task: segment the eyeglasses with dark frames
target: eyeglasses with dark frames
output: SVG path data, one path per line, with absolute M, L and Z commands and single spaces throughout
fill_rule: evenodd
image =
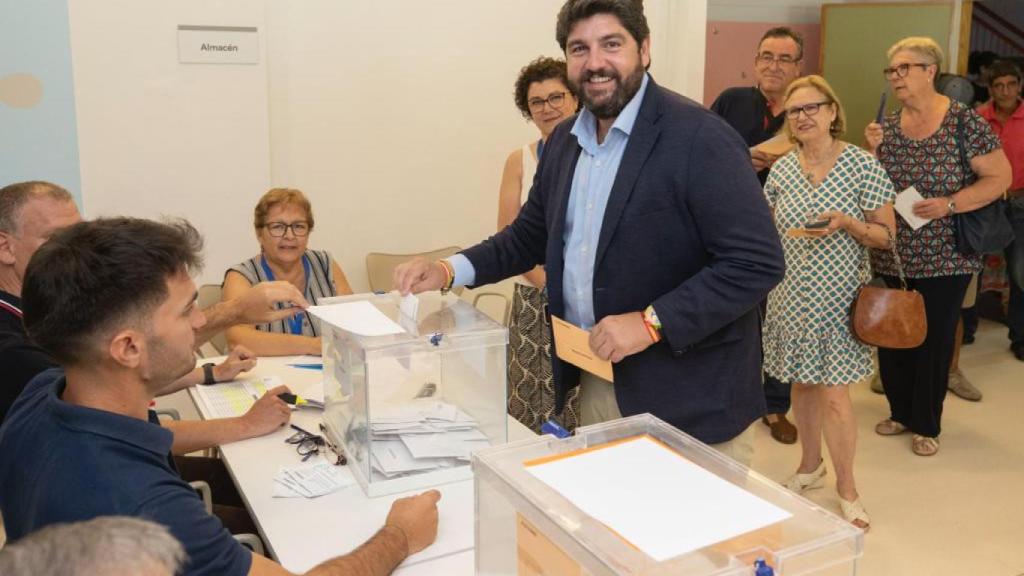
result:
M 899 78 L 904 78 L 909 74 L 909 70 L 913 67 L 921 67 L 923 70 L 932 64 L 922 63 L 904 63 L 891 67 L 884 68 L 882 72 L 884 77 L 889 80 L 894 75 Z
M 758 64 L 768 66 L 777 63 L 781 66 L 786 65 L 793 65 L 800 61 L 800 59 L 789 55 L 782 55 L 776 56 L 769 52 L 757 54 L 755 59 Z
M 282 237 L 286 235 L 289 228 L 296 237 L 304 237 L 308 235 L 310 230 L 310 226 L 308 222 L 302 221 L 289 224 L 282 222 L 273 222 L 265 224 L 264 226 L 272 237 Z
M 304 462 L 316 455 L 320 454 L 322 449 L 326 448 L 334 457 L 334 459 L 328 458 L 335 465 L 343 465 L 347 463 L 347 460 L 340 450 L 330 442 L 324 436 L 313 434 L 291 423 L 290 427 L 297 431 L 293 435 L 285 439 L 285 442 L 295 446 L 298 454 L 302 457 L 302 461 Z M 320 426 L 322 432 L 326 432 L 322 423 Z
M 822 102 L 809 103 L 804 105 L 786 109 L 786 114 L 789 119 L 794 120 L 798 118 L 800 113 L 803 112 L 808 117 L 815 116 L 823 105 L 831 104 L 831 101 L 820 101 Z
M 564 103 L 567 92 L 561 91 L 563 92 L 552 92 L 546 99 L 538 98 L 533 98 L 528 100 L 528 106 L 531 112 L 538 113 L 543 111 L 545 104 L 549 105 L 552 109 L 560 109 Z

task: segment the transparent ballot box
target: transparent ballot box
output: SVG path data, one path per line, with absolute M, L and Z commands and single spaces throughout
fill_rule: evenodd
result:
M 481 450 L 472 456 L 475 487 L 475 565 L 477 575 L 556 576 L 617 575 L 751 576 L 757 559 L 763 559 L 776 575 L 854 576 L 863 545 L 863 532 L 835 515 L 741 465 L 648 413 L 578 429 L 576 435 L 562 440 L 548 435 Z
M 318 319 L 321 330 L 325 396 L 323 423 L 327 439 L 344 452 L 354 476 L 369 497 L 379 496 L 471 478 L 470 455 L 474 450 L 507 442 L 506 397 L 506 329 L 456 295 L 423 294 L 409 303 L 393 292 L 388 294 L 364 294 L 327 299 L 309 310 Z

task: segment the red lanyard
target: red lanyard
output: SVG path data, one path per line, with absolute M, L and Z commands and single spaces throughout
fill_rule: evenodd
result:
M 0 298 L 0 308 L 8 311 L 18 317 L 19 319 L 23 317 L 23 314 L 21 309 L 7 301 Z

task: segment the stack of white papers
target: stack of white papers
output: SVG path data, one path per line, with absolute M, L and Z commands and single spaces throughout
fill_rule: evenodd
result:
M 274 478 L 273 497 L 300 497 L 313 498 L 332 493 L 341 488 L 354 484 L 354 480 L 350 472 L 343 467 L 333 465 L 327 462 L 322 461 L 312 465 L 294 468 L 281 468 Z
M 371 461 L 375 471 L 387 478 L 462 465 L 468 462 L 472 452 L 490 445 L 487 436 L 479 430 L 477 422 L 454 405 L 431 398 L 417 398 L 405 404 L 384 406 L 374 411 L 371 423 L 371 430 L 373 451 Z

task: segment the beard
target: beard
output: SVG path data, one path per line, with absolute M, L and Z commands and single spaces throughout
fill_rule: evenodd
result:
M 584 107 L 591 111 L 594 116 L 600 119 L 611 119 L 617 117 L 639 90 L 642 84 L 643 77 L 646 71 L 639 63 L 632 73 L 623 80 L 615 69 L 608 68 L 592 71 L 583 71 L 578 81 L 570 80 L 570 86 L 578 95 Z M 605 76 L 611 78 L 615 87 L 611 94 L 603 95 L 603 100 L 599 102 L 591 97 L 585 89 L 586 82 L 591 78 L 596 76 Z
M 192 371 L 196 364 L 195 354 L 191 348 L 185 348 L 181 346 L 171 346 L 162 338 L 152 336 L 149 340 L 149 365 L 143 377 L 154 384 L 156 389 L 160 389 Z

